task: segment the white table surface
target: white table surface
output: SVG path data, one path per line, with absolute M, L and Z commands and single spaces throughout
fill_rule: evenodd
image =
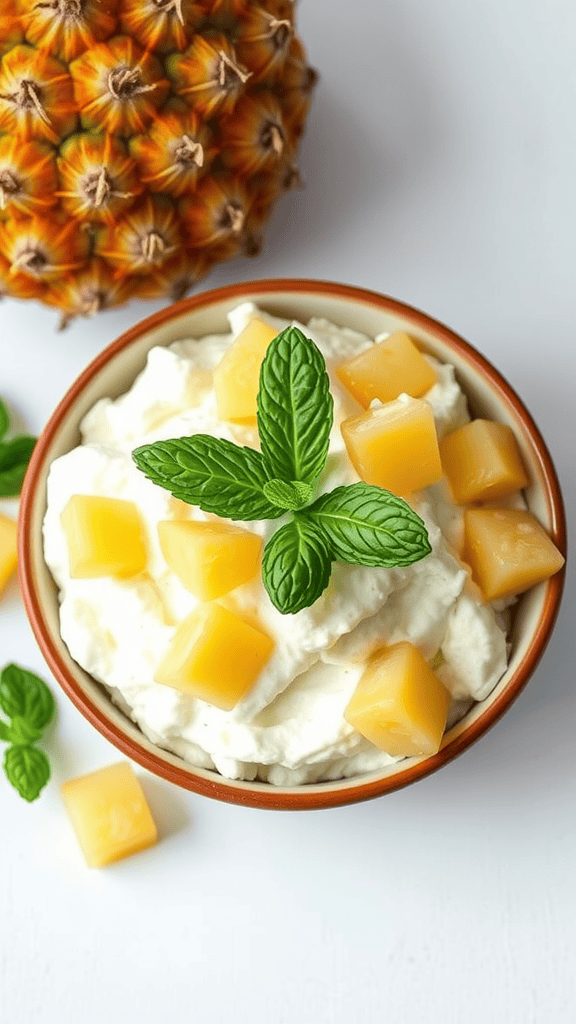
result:
M 238 1024 L 371 1024 L 379 1020 L 436 1024 L 564 1024 L 576 1020 L 576 768 L 574 660 L 575 579 L 571 574 L 554 637 L 533 680 L 506 717 L 470 751 L 436 775 L 392 796 L 344 809 L 298 814 L 241 809 L 186 793 L 141 772 L 163 839 L 153 850 L 100 872 L 85 868 L 59 798 L 60 781 L 115 761 L 120 756 L 59 693 L 58 721 L 44 743 L 53 764 L 53 780 L 38 802 L 27 806 L 0 778 L 0 1020 L 14 1024 L 82 1024 L 167 1021 Z M 321 76 L 302 154 L 307 189 L 286 197 L 274 215 L 262 258 L 219 268 L 206 286 L 272 276 L 319 276 L 380 290 L 424 309 L 467 337 L 512 381 L 544 432 L 559 471 L 569 512 L 574 508 L 576 172 L 576 13 L 571 0 L 404 0 L 400 2 L 302 0 L 299 27 Z M 0 308 L 0 391 L 27 429 L 38 433 L 67 386 L 105 344 L 156 307 L 141 302 L 55 334 L 56 314 L 32 303 L 3 302 Z M 1 664 L 14 660 L 48 675 L 13 584 L 0 608 Z

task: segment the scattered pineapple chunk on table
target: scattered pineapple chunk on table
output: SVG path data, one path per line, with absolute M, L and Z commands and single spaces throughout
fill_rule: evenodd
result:
M 101 867 L 150 847 L 157 841 L 158 832 L 140 783 L 131 766 L 126 762 L 121 762 L 65 782 L 61 788 L 62 797 L 85 858 L 89 867 Z
M 539 522 L 531 513 L 513 509 L 467 509 L 464 515 L 464 559 L 471 567 L 473 579 L 479 586 L 486 601 L 491 601 L 521 593 L 556 573 L 563 565 L 565 560 Z
M 398 495 L 406 495 L 435 483 L 441 478 L 442 472 L 436 427 L 432 409 L 426 401 L 404 396 L 383 406 L 372 408 L 361 414 L 343 421 L 341 428 L 348 455 L 359 476 L 366 482 L 388 490 Z
M 5 516 L 0 514 L 0 594 L 16 570 L 17 566 L 17 526 L 16 522 Z
M 408 641 L 402 641 L 377 653 L 368 664 L 345 711 L 345 718 L 355 729 L 376 746 L 392 756 L 433 755 L 438 751 L 445 728 L 450 698 L 449 694 L 418 649 Z
M 158 527 L 160 546 L 168 567 L 175 573 L 186 588 L 200 600 L 206 602 L 219 598 L 254 577 L 258 572 L 263 541 L 259 535 L 224 522 L 209 521 L 205 522 L 171 520 L 159 522 Z
M 259 386 L 260 369 L 270 342 L 277 336 L 277 330 L 258 318 L 253 318 L 235 339 L 225 353 L 214 372 L 214 385 L 218 414 L 221 420 L 242 423 L 255 426 L 257 414 L 257 397 Z
M 125 578 L 135 575 L 146 568 L 147 557 L 142 520 L 137 507 L 133 502 L 115 498 L 78 494 L 71 497 L 62 512 L 61 520 L 67 542 L 70 562 L 70 574 L 72 578 L 96 578 L 110 575 Z
M 227 711 L 231 710 L 250 689 L 272 653 L 274 641 L 264 632 L 217 603 L 202 604 L 180 623 L 170 647 L 155 674 L 156 681 L 207 702 Z
M 405 332 L 399 331 L 340 364 L 336 371 L 339 378 L 347 389 L 366 410 L 375 398 L 385 403 L 396 399 L 403 393 L 416 397 L 424 395 L 437 381 L 437 375 L 412 340 Z
M 456 503 L 463 504 L 500 499 L 526 487 L 528 483 L 528 478 L 514 433 L 508 425 L 481 419 L 476 419 L 447 435 L 440 444 L 442 467 Z

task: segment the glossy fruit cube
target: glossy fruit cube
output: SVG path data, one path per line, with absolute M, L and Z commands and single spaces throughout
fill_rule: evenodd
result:
M 463 558 L 470 565 L 473 578 L 480 588 L 485 599 L 489 601 L 520 593 L 555 574 L 563 565 L 565 560 L 536 518 L 530 512 L 508 509 L 469 509 L 464 514 L 464 545 Z
M 358 416 L 349 418 L 342 423 L 341 428 L 348 454 L 355 469 L 362 480 L 388 490 L 398 495 L 406 495 L 426 487 L 438 481 L 442 474 L 436 427 L 431 407 L 423 400 L 404 396 L 381 407 L 370 409 Z
M 158 840 L 157 830 L 140 783 L 128 762 L 120 762 L 81 777 L 67 781 L 61 788 L 62 797 L 87 863 L 91 867 L 101 867 L 151 846 Z
M 5 516 L 0 514 L 0 594 L 16 570 L 17 566 L 17 526 L 16 522 Z
M 95 578 L 107 576 L 130 577 L 144 570 L 147 560 L 143 525 L 137 506 L 132 502 L 114 498 L 77 494 L 70 498 L 61 515 L 61 520 L 68 547 L 71 578 Z
M 216 397 L 218 415 L 221 420 L 250 424 L 256 423 L 260 369 L 269 344 L 279 331 L 258 318 L 253 318 L 234 340 L 214 371 L 214 389 Z
M 231 710 L 252 687 L 274 649 L 274 641 L 265 633 L 217 603 L 203 604 L 188 616 L 179 626 L 168 650 L 154 677 L 158 682 L 205 701 L 224 710 Z
M 405 332 L 399 331 L 340 364 L 336 371 L 342 383 L 363 407 L 367 408 L 374 399 L 379 399 L 383 403 L 395 400 L 402 393 L 415 397 L 421 397 L 437 382 L 437 375 L 410 338 Z
M 499 499 L 527 486 L 528 478 L 514 433 L 508 425 L 486 420 L 477 419 L 459 428 L 446 436 L 440 444 L 442 466 L 456 504 L 465 504 Z
M 419 650 L 407 641 L 402 641 L 377 653 L 370 661 L 345 711 L 345 719 L 373 744 L 392 756 L 431 755 L 438 751 L 445 728 L 450 696 Z
M 158 532 L 161 549 L 168 566 L 176 574 L 187 589 L 202 601 L 207 602 L 218 598 L 251 579 L 258 573 L 263 540 L 259 535 L 224 522 L 172 521 L 159 522 Z

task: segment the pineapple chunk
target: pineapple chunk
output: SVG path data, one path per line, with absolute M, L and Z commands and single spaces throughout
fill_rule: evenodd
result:
M 418 649 L 409 642 L 403 641 L 376 654 L 364 672 L 345 711 L 345 718 L 354 728 L 375 745 L 392 756 L 431 755 L 438 751 L 445 728 L 450 698 L 449 694 Z
M 15 571 L 17 566 L 17 527 L 16 522 L 7 517 L 0 515 L 0 594 Z
M 527 486 L 528 480 L 516 439 L 511 428 L 507 425 L 486 420 L 478 419 L 463 426 L 446 436 L 441 443 L 440 451 L 443 470 L 449 484 L 455 503 L 462 504 L 499 499 Z
M 137 507 L 133 502 L 114 498 L 77 494 L 70 498 L 61 515 L 61 520 L 68 546 L 71 578 L 94 578 L 107 576 L 130 577 L 142 571 L 146 565 L 146 554 L 143 525 Z
M 490 601 L 520 593 L 555 574 L 563 565 L 565 560 L 541 525 L 532 514 L 524 511 L 508 509 L 491 510 L 483 509 L 470 509 L 464 513 L 464 547 L 463 558 L 471 567 L 473 579 L 479 586 L 486 601 Z
M 398 495 L 405 495 L 424 488 L 438 481 L 442 474 L 437 435 L 433 413 L 427 401 L 404 397 L 346 420 L 342 423 L 341 428 L 348 454 L 354 467 L 362 480 L 388 490 Z
M 258 573 L 263 540 L 257 534 L 229 524 L 216 522 L 172 521 L 159 522 L 158 531 L 161 550 L 168 566 L 178 577 L 186 588 L 201 601 L 207 602 L 218 598 L 251 579 Z
M 158 835 L 156 827 L 139 781 L 128 762 L 120 762 L 87 775 L 70 780 L 62 785 L 61 794 L 87 863 L 89 867 L 101 867 L 151 846 L 157 841 Z
M 395 400 L 400 394 L 405 393 L 414 397 L 419 397 L 426 393 L 437 381 L 437 375 L 406 333 L 399 331 L 339 365 L 336 370 L 338 377 L 347 389 L 363 407 L 367 408 L 375 398 L 384 403 Z
M 227 711 L 232 709 L 251 688 L 274 648 L 274 641 L 266 634 L 217 603 L 209 603 L 201 606 L 189 615 L 179 626 L 168 651 L 156 672 L 155 678 L 158 682 L 205 701 Z
M 269 344 L 278 334 L 277 330 L 258 318 L 253 318 L 235 339 L 220 361 L 214 372 L 214 389 L 216 397 L 218 416 L 222 420 L 256 425 L 256 420 L 260 370 Z

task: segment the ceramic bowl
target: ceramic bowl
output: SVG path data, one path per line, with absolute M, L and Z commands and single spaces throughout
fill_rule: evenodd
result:
M 373 336 L 382 331 L 406 330 L 427 351 L 456 367 L 457 375 L 469 399 L 472 413 L 510 424 L 518 440 L 532 481 L 525 495 L 530 509 L 541 521 L 561 551 L 565 552 L 565 523 L 561 493 L 551 458 L 533 419 L 513 389 L 482 355 L 448 328 L 415 309 L 377 293 L 328 282 L 292 279 L 255 281 L 208 291 L 168 307 L 144 320 L 113 342 L 87 367 L 61 401 L 37 443 L 23 489 L 19 525 L 20 578 L 25 605 L 35 636 L 58 683 L 86 718 L 117 748 L 153 773 L 183 787 L 222 800 L 260 808 L 303 809 L 336 806 L 386 794 L 437 770 L 479 739 L 503 715 L 531 677 L 552 632 L 563 588 L 563 572 L 526 593 L 518 603 L 511 634 L 509 669 L 489 697 L 476 705 L 445 735 L 440 751 L 434 756 L 408 758 L 380 771 L 340 780 L 284 789 L 259 782 L 229 781 L 213 771 L 194 768 L 175 755 L 157 747 L 111 702 L 106 690 L 72 660 L 59 634 L 58 593 L 43 557 L 41 528 L 46 504 L 46 479 L 50 463 L 79 443 L 79 422 L 96 401 L 105 396 L 115 397 L 126 391 L 144 366 L 149 348 L 185 337 L 229 330 L 225 314 L 241 300 L 250 299 L 272 314 L 303 321 L 318 315 Z

